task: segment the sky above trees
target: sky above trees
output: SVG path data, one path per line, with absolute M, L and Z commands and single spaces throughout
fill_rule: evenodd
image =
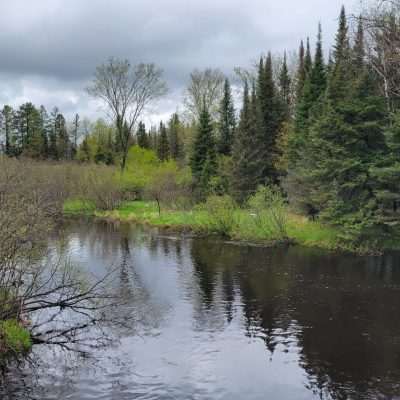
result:
M 127 58 L 134 64 L 141 62 L 154 62 L 164 70 L 164 76 L 170 89 L 169 94 L 152 110 L 150 118 L 154 121 L 176 110 L 182 101 L 182 92 L 194 68 L 218 67 L 229 76 L 235 66 L 247 67 L 262 53 L 297 49 L 300 39 L 309 35 L 314 42 L 318 22 L 322 22 L 325 49 L 332 43 L 337 26 L 338 14 L 341 4 L 345 5 L 349 14 L 360 10 L 360 0 L 246 0 L 157 0 L 152 2 L 147 0 L 43 0 L 34 2 L 30 0 L 13 0 L 0 2 L 0 24 L 2 33 L 0 43 L 0 78 L 1 82 L 0 103 L 14 105 L 29 101 L 47 106 L 56 104 L 68 117 L 77 112 L 92 118 L 100 115 L 101 111 L 96 103 L 88 97 L 84 90 L 90 81 L 96 67 L 110 56 Z

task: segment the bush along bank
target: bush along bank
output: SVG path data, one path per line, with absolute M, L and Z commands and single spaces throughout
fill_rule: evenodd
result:
M 228 239 L 272 246 L 280 244 L 294 244 L 331 250 L 341 250 L 362 253 L 374 253 L 378 251 L 376 246 L 360 245 L 342 239 L 340 229 L 336 227 L 325 225 L 319 221 L 314 221 L 291 212 L 278 189 L 267 187 L 260 187 L 244 206 L 240 207 L 230 196 L 209 196 L 203 203 L 186 209 L 180 208 L 175 205 L 159 205 L 153 201 L 130 201 L 124 202 L 117 208 L 105 211 L 96 208 L 95 203 L 85 200 L 72 199 L 67 201 L 64 206 L 64 215 L 88 215 L 110 220 L 140 223 L 156 227 L 208 235 L 217 235 Z

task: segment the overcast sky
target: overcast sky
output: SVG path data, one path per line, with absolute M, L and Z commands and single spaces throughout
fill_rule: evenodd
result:
M 27 101 L 50 108 L 56 105 L 70 118 L 74 113 L 94 118 L 102 113 L 97 104 L 86 95 L 84 90 L 91 78 L 96 66 L 111 56 L 126 58 L 133 63 L 154 62 L 164 70 L 164 75 L 170 89 L 169 95 L 152 110 L 154 120 L 176 110 L 182 100 L 182 91 L 193 68 L 218 67 L 230 75 L 235 66 L 247 66 L 262 53 L 297 49 L 300 39 L 308 36 L 315 37 L 318 21 L 322 22 L 325 46 L 331 45 L 337 26 L 337 17 L 343 2 L 349 12 L 357 12 L 359 1 L 355 0 L 87 0 L 0 0 L 0 103 L 18 105 Z

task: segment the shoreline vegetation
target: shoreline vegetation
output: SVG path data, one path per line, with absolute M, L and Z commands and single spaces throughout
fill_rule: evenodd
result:
M 372 7 L 359 17 L 348 20 L 344 6 L 340 12 L 338 29 L 329 60 L 324 59 L 322 27 L 319 25 L 314 52 L 309 39 L 300 41 L 298 53 L 274 55 L 270 52 L 260 56 L 258 65 L 235 69 L 236 79 L 232 79 L 218 69 L 192 70 L 183 101 L 184 112 L 175 112 L 157 126 L 146 127 L 142 120 L 152 103 L 166 94 L 167 86 L 161 69 L 152 63 L 132 65 L 128 60 L 112 58 L 97 67 L 87 92 L 106 106 L 111 121 L 81 119 L 78 114 L 69 122 L 57 107 L 50 111 L 28 102 L 16 108 L 6 105 L 0 110 L 0 356 L 10 351 L 22 351 L 37 343 L 54 344 L 68 350 L 88 325 L 76 324 L 65 330 L 61 323 L 51 330 L 52 317 L 37 326 L 29 326 L 30 315 L 44 308 L 63 314 L 76 312 L 75 298 L 85 310 L 98 310 L 98 304 L 108 299 L 107 285 L 97 284 L 86 290 L 77 274 L 71 274 L 69 265 L 43 265 L 43 260 L 52 263 L 45 249 L 49 233 L 63 215 L 82 215 L 137 223 L 267 245 L 292 244 L 365 254 L 378 254 L 386 250 L 400 249 L 400 7 L 388 2 Z M 99 312 L 94 316 L 84 313 L 90 322 L 102 322 L 106 314 Z M 98 343 L 105 342 L 100 329 Z M 10 304 L 19 306 L 10 312 Z
M 340 232 L 334 227 L 325 226 L 318 221 L 312 221 L 304 217 L 285 211 L 284 235 L 278 234 L 276 226 L 265 218 L 262 222 L 255 213 L 247 209 L 235 208 L 232 213 L 228 212 L 221 217 L 209 212 L 203 207 L 198 207 L 192 210 L 179 210 L 171 208 L 163 210 L 159 214 L 157 202 L 153 201 L 128 201 L 123 203 L 115 209 L 106 211 L 97 209 L 93 202 L 75 199 L 68 199 L 64 205 L 64 216 L 69 217 L 87 216 L 114 222 L 122 222 L 139 224 L 171 231 L 178 233 L 188 233 L 196 235 L 217 236 L 234 241 L 272 247 L 279 245 L 297 245 L 317 248 L 329 251 L 341 251 L 355 253 L 362 255 L 372 254 L 376 255 L 386 250 L 396 250 L 400 247 L 395 243 L 388 243 L 380 249 L 358 246 L 340 239 Z

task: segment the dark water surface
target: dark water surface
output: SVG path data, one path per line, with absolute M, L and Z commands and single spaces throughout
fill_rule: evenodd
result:
M 400 254 L 363 258 L 295 247 L 278 249 L 242 246 L 209 239 L 195 239 L 167 236 L 132 226 L 81 221 L 72 223 L 67 229 L 64 251 L 70 255 L 71 261 L 100 274 L 113 268 L 117 268 L 114 290 L 127 300 L 127 306 L 121 306 L 121 316 L 132 318 L 130 328 L 108 327 L 120 339 L 112 347 L 96 351 L 88 359 L 78 359 L 54 352 L 43 346 L 35 349 L 35 355 L 43 359 L 35 374 L 27 366 L 22 373 L 10 376 L 6 388 L 0 389 L 0 399 L 162 399 L 284 400 L 337 399 L 400 399 Z

